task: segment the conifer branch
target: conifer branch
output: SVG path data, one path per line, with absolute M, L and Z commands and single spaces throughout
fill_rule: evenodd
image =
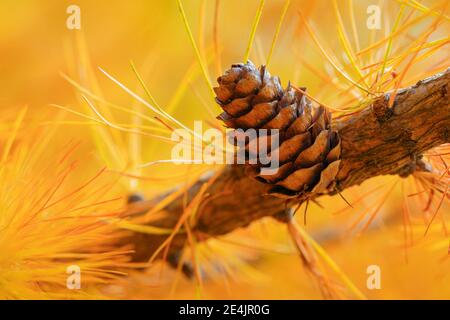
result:
M 371 105 L 356 113 L 333 119 L 331 127 L 339 133 L 342 145 L 341 161 L 338 173 L 334 194 L 376 176 L 385 175 L 398 175 L 404 178 L 418 170 L 423 170 L 422 154 L 426 151 L 440 145 L 450 142 L 450 107 L 449 102 L 450 90 L 449 86 L 450 68 L 446 71 L 419 82 L 413 86 L 397 91 L 393 107 L 388 107 L 390 92 L 374 100 Z M 207 190 L 205 200 L 199 205 L 193 230 L 199 241 L 231 232 L 236 229 L 244 227 L 257 220 L 267 216 L 282 218 L 286 209 L 286 200 L 269 195 L 270 185 L 258 182 L 248 176 L 243 165 L 227 165 Z M 135 245 L 134 261 L 147 261 L 168 236 L 134 233 L 124 241 Z M 183 197 L 180 196 L 161 211 L 150 225 L 167 229 L 175 226 L 183 211 Z M 176 264 L 181 250 L 186 243 L 186 233 L 179 233 L 172 239 L 168 253 L 169 262 Z M 136 202 L 130 205 L 130 212 L 144 212 L 148 210 L 162 198 L 159 197 L 153 200 Z M 188 200 L 193 198 L 210 176 L 201 179 L 188 190 Z M 313 194 L 306 198 L 302 197 L 296 199 L 297 203 L 321 196 Z

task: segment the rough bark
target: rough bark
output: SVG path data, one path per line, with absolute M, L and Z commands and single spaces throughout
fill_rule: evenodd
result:
M 450 69 L 420 82 L 414 86 L 402 89 L 397 92 L 393 106 L 389 109 L 388 104 L 390 92 L 376 99 L 371 105 L 356 113 L 334 119 L 332 125 L 334 129 L 338 131 L 342 141 L 342 159 L 337 178 L 337 192 L 379 175 L 399 175 L 403 177 L 413 173 L 423 152 L 436 146 L 450 142 L 450 107 L 449 102 L 450 90 L 449 85 Z M 286 201 L 266 194 L 269 186 L 258 182 L 246 176 L 243 166 L 229 164 L 207 190 L 208 196 L 199 207 L 197 223 L 193 227 L 193 231 L 202 240 L 212 236 L 222 235 L 248 225 L 252 222 L 266 216 L 275 216 L 284 212 L 286 207 Z M 134 256 L 134 261 L 146 261 L 167 237 L 136 233 L 126 240 L 134 244 L 136 252 Z M 173 228 L 183 211 L 183 201 L 181 197 L 168 205 L 151 224 L 162 228 Z M 170 245 L 169 261 L 176 263 L 178 253 L 186 242 L 186 234 L 177 234 Z M 135 203 L 133 210 L 142 211 L 148 210 L 158 199 Z M 189 189 L 188 198 L 192 199 L 208 177 L 202 179 Z

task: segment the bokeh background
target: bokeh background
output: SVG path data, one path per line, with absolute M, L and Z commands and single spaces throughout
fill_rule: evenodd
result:
M 99 66 L 140 95 L 146 96 L 131 66 L 132 61 L 157 103 L 178 120 L 192 128 L 193 120 L 202 120 L 208 126 L 216 125 L 214 117 L 219 111 L 212 98 L 188 35 L 176 1 L 121 1 L 3 0 L 0 4 L 0 97 L 2 144 L 4 148 L 12 123 L 24 106 L 29 108 L 16 140 L 34 144 L 45 143 L 45 151 L 34 165 L 36 170 L 57 161 L 72 144 L 79 144 L 72 156 L 79 161 L 75 176 L 62 189 L 69 190 L 103 167 L 108 168 L 106 178 L 113 185 L 104 196 L 108 198 L 122 197 L 121 203 L 105 206 L 105 210 L 121 207 L 129 193 L 139 192 L 149 198 L 190 179 L 210 168 L 203 166 L 179 166 L 163 164 L 137 170 L 137 164 L 170 158 L 170 145 L 154 138 L 118 131 L 60 107 L 96 118 L 79 94 L 81 86 L 97 96 L 97 108 L 112 121 L 135 128 L 145 125 L 149 120 L 123 110 L 133 110 L 151 118 L 152 113 L 128 95 L 101 72 Z M 439 197 L 434 198 L 432 206 L 425 211 L 427 196 L 410 196 L 420 191 L 412 178 L 380 177 L 344 192 L 344 197 L 355 206 L 351 209 L 341 197 L 326 198 L 308 207 L 306 229 L 368 299 L 448 299 L 450 295 L 450 262 L 448 258 L 449 241 L 446 226 L 450 213 L 448 203 L 444 202 L 435 221 L 425 237 L 424 232 L 439 202 Z M 160 264 L 107 282 L 102 290 L 106 297 L 156 299 L 172 298 L 321 299 L 316 283 L 306 273 L 283 225 L 270 218 L 222 238 L 209 241 L 199 253 L 205 275 L 201 285 Z M 406 71 L 400 86 L 407 86 L 448 67 L 450 30 L 445 1 L 337 0 L 337 7 L 353 53 L 357 53 L 388 36 L 395 26 L 400 10 L 404 10 L 397 27 L 408 25 L 392 39 L 390 57 L 401 57 L 387 73 L 385 90 L 392 89 L 394 75 Z M 270 73 L 279 75 L 284 86 L 289 81 L 308 88 L 308 92 L 325 105 L 341 108 L 354 106 L 368 98 L 344 78 L 324 56 L 305 27 L 300 12 L 323 47 L 352 79 L 359 80 L 359 74 L 349 60 L 339 35 L 339 18 L 332 0 L 311 1 L 291 0 L 282 24 L 269 65 Z M 254 21 L 260 2 L 256 0 L 184 0 L 183 6 L 195 41 L 211 82 L 229 65 L 244 59 Z M 257 65 L 266 63 L 277 27 L 286 4 L 284 0 L 266 0 L 252 45 L 249 58 Z M 384 43 L 359 55 L 356 62 L 364 74 L 371 70 L 370 66 L 383 60 L 389 42 Z M 81 31 L 66 28 L 67 6 L 77 4 L 81 10 Z M 368 5 L 378 5 L 381 9 L 381 30 L 369 30 L 366 25 Z M 368 265 L 378 265 L 381 269 L 381 289 L 369 290 L 366 285 Z M 354 222 L 362 215 L 370 216 L 375 211 L 376 217 L 366 229 Z M 405 202 L 412 220 L 405 224 Z M 376 72 L 365 79 L 370 83 L 376 81 Z M 67 77 L 78 83 L 79 87 L 67 81 Z M 142 178 L 121 175 L 125 172 Z M 303 223 L 303 214 L 299 214 L 299 223 Z M 412 49 L 420 46 L 419 55 Z

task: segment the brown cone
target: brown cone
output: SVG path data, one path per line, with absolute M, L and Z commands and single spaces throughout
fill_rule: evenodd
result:
M 282 89 L 279 78 L 271 76 L 263 65 L 259 70 L 250 61 L 245 64 L 235 64 L 221 76 L 217 79 L 219 86 L 215 88 L 216 100 L 224 111 L 218 118 L 224 122 L 227 127 L 237 129 L 279 129 L 279 147 L 278 151 L 280 166 L 278 172 L 272 175 L 261 175 L 261 165 L 248 165 L 248 172 L 259 181 L 273 185 L 269 193 L 284 197 L 297 197 L 306 193 L 326 193 L 332 191 L 335 186 L 335 178 L 339 168 L 340 160 L 340 140 L 338 134 L 330 128 L 331 114 L 322 106 L 314 107 L 306 96 L 289 84 L 285 90 Z

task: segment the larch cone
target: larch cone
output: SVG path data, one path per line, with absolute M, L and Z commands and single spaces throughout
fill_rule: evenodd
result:
M 279 159 L 279 168 L 273 175 L 262 174 L 263 164 L 246 164 L 248 173 L 262 183 L 273 185 L 268 193 L 285 198 L 294 198 L 312 194 L 321 194 L 328 193 L 334 190 L 341 157 L 340 139 L 338 133 L 331 129 L 331 114 L 323 105 L 313 106 L 311 102 L 303 93 L 306 88 L 297 89 L 290 84 L 283 90 L 279 78 L 270 75 L 264 65 L 258 69 L 250 61 L 245 64 L 234 64 L 221 76 L 217 79 L 219 86 L 215 88 L 216 100 L 224 112 L 217 118 L 223 121 L 226 127 L 236 129 L 276 129 L 279 141 L 277 150 L 268 150 L 270 155 L 277 151 Z M 264 143 L 268 144 L 270 137 L 262 137 L 259 133 L 256 139 L 265 138 Z

